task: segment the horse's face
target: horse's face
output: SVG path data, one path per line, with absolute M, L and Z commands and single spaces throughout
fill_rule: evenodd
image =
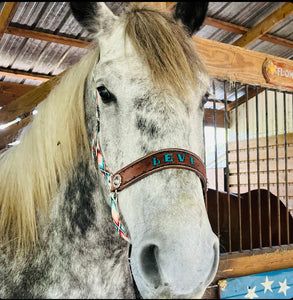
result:
M 89 31 L 95 33 L 100 47 L 100 58 L 89 77 L 89 84 L 95 94 L 97 90 L 100 113 L 100 126 L 99 139 L 103 155 L 110 171 L 115 172 L 124 166 L 152 151 L 167 148 L 182 148 L 203 156 L 203 138 L 202 123 L 203 118 L 202 99 L 207 90 L 201 87 L 189 86 L 189 94 L 182 96 L 159 87 L 153 81 L 151 72 L 124 31 L 124 19 L 114 16 L 105 6 L 100 3 L 86 15 L 86 19 L 91 15 L 98 15 L 97 24 L 83 18 L 83 10 L 87 9 L 83 2 L 79 8 L 76 4 L 72 6 L 74 14 L 83 25 L 90 24 Z M 134 279 L 141 295 L 147 298 L 170 297 L 201 297 L 207 286 L 215 276 L 218 264 L 218 240 L 211 229 L 205 207 L 201 182 L 195 173 L 180 169 L 167 169 L 153 174 L 139 181 L 119 193 L 119 209 L 132 243 L 130 262 Z M 182 6 L 177 12 L 177 18 L 180 12 L 184 13 Z M 196 27 L 204 20 L 201 14 L 199 23 Z

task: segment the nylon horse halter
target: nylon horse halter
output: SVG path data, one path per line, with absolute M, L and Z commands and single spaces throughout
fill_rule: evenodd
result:
M 94 95 L 94 99 L 96 103 L 96 118 L 97 120 L 96 129 L 92 143 L 92 157 L 94 161 L 98 166 L 110 189 L 111 205 L 111 212 L 114 225 L 120 236 L 130 243 L 131 243 L 130 239 L 120 219 L 118 205 L 118 192 L 119 192 L 136 182 L 145 177 L 161 170 L 169 168 L 177 168 L 186 169 L 195 172 L 199 177 L 202 184 L 204 196 L 206 196 L 207 188 L 206 170 L 204 164 L 199 156 L 187 150 L 175 148 L 169 148 L 152 152 L 129 164 L 115 173 L 110 172 L 106 164 L 102 154 L 98 138 L 98 134 L 100 130 L 100 114 L 98 102 L 98 97 L 97 92 Z

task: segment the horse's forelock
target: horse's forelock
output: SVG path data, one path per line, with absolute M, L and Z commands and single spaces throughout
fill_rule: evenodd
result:
M 187 34 L 182 26 L 175 21 L 171 12 L 158 10 L 150 7 L 144 4 L 133 4 L 129 10 L 125 14 L 126 27 L 125 32 L 132 42 L 137 52 L 148 65 L 153 77 L 152 79 L 155 87 L 162 88 L 178 94 L 181 97 L 189 94 L 190 85 L 207 88 L 207 72 L 204 64 L 203 64 L 196 51 L 192 40 Z

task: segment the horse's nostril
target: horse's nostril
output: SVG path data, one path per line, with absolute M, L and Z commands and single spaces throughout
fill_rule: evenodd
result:
M 155 289 L 159 287 L 161 284 L 161 278 L 157 261 L 158 254 L 159 248 L 155 245 L 146 245 L 148 246 L 144 247 L 141 253 L 140 260 L 141 258 L 141 269 L 144 276 L 147 282 L 149 282 Z

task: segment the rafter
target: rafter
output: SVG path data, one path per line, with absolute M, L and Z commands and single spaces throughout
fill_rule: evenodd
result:
M 0 41 L 9 24 L 12 19 L 17 8 L 19 4 L 19 2 L 5 2 L 5 4 L 0 15 Z
M 210 17 L 206 17 L 204 24 L 207 25 L 211 26 L 237 34 L 242 34 L 242 35 L 248 32 L 249 28 L 224 21 L 220 20 Z M 259 38 L 259 39 L 276 44 L 284 46 L 289 48 L 293 48 L 293 41 L 282 38 L 281 38 L 267 33 L 260 37 Z
M 12 82 L 1 81 L 0 84 L 0 105 L 1 107 L 8 104 L 9 103 L 22 95 L 36 87 L 37 86 L 23 84 Z
M 23 79 L 29 79 L 41 81 L 45 82 L 53 77 L 52 75 L 41 74 L 29 72 L 22 71 L 20 70 L 8 69 L 0 67 L 0 75 L 5 76 L 15 77 Z
M 90 42 L 78 39 L 70 38 L 54 34 L 51 34 L 43 32 L 32 30 L 15 27 L 11 26 L 7 26 L 6 33 L 9 34 L 23 37 L 28 38 L 36 39 L 45 41 L 50 42 L 72 46 L 81 48 L 85 48 L 89 46 Z
M 245 47 L 252 43 L 253 42 L 258 39 L 271 29 L 282 21 L 293 13 L 293 4 L 289 2 L 287 2 L 284 4 L 267 17 L 262 21 L 254 26 L 249 30 L 241 37 L 233 43 L 234 46 Z

